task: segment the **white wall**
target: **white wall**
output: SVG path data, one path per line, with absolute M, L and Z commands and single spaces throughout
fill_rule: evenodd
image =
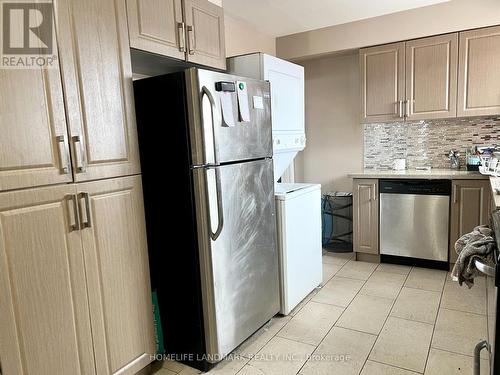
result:
M 324 28 L 277 38 L 277 55 L 282 58 L 293 59 L 309 58 L 316 56 L 374 45 L 387 43 L 469 29 L 500 24 L 500 0 L 452 0 L 443 3 L 339 25 Z
M 226 53 L 227 57 L 250 53 L 257 52 L 263 52 L 276 56 L 276 38 L 263 33 L 258 30 L 246 21 L 233 16 L 226 12 L 224 16 L 225 28 L 225 35 Z
M 352 191 L 352 180 L 347 177 L 347 173 L 358 172 L 362 170 L 363 138 L 362 126 L 359 120 L 359 74 L 358 53 L 346 55 L 317 59 L 300 63 L 305 66 L 305 79 L 306 127 L 307 145 L 305 150 L 297 156 L 295 166 L 295 181 L 301 182 L 322 183 L 322 192 L 333 191 Z

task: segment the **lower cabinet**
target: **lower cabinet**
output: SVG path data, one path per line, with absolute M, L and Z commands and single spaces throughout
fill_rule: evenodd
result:
M 483 180 L 456 180 L 452 181 L 452 200 L 451 205 L 449 259 L 449 263 L 455 263 L 457 259 L 457 255 L 455 251 L 455 243 L 459 237 L 471 231 L 474 227 L 479 225 L 488 224 L 491 210 L 491 189 L 489 179 Z
M 54 187 L 4 193 L 0 194 L 0 359 L 2 375 L 94 374 L 94 362 L 85 271 L 81 238 L 79 232 L 74 227 L 73 207 L 76 202 L 74 184 Z
M 77 188 L 80 218 L 81 233 L 87 274 L 88 291 L 97 374 L 134 374 L 151 362 L 150 355 L 155 353 L 152 308 L 142 188 L 140 176 L 129 177 L 78 184 Z
M 0 357 L 1 373 L 5 375 L 104 374 L 134 374 L 150 362 L 149 354 L 155 351 L 145 227 L 140 176 L 135 176 L 80 184 L 73 184 L 11 192 L 0 193 Z
M 379 211 L 378 194 L 378 179 L 354 179 L 353 190 L 353 243 L 354 251 L 364 253 L 375 254 L 379 254 L 379 220 L 378 215 Z

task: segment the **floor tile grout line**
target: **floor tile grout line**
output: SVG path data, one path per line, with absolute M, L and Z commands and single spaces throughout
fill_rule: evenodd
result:
M 438 347 L 433 347 L 431 344 L 431 349 L 432 349 L 445 352 L 452 354 L 459 355 L 471 358 L 473 359 L 474 357 L 473 355 L 469 355 L 467 354 L 461 353 L 447 349 L 440 348 Z M 481 359 L 486 360 L 488 359 L 486 359 L 481 357 Z
M 297 311 L 294 316 L 279 329 L 255 354 L 259 354 L 262 350 L 273 338 L 278 337 L 282 338 L 283 337 L 277 335 L 290 323 L 290 322 L 294 317 L 297 314 L 310 302 L 312 301 L 312 298 Z M 323 338 L 320 344 L 316 345 L 314 349 L 311 354 L 313 354 L 317 349 L 326 336 L 330 332 L 331 328 L 330 329 L 327 333 Z M 348 259 L 335 275 L 332 276 L 332 279 L 348 262 L 353 259 Z M 239 374 L 245 366 L 249 364 L 251 360 L 251 359 L 250 359 L 235 375 Z M 301 371 L 303 367 L 308 360 L 307 359 L 304 363 L 300 368 L 297 373 Z M 340 317 L 341 316 L 339 316 L 332 326 L 333 329 L 333 327 Z M 341 306 L 336 306 L 339 307 Z M 294 341 L 296 340 L 291 340 Z
M 393 318 L 407 321 L 412 322 L 424 324 L 434 326 L 434 323 L 425 322 L 417 320 L 400 317 L 392 315 L 391 316 L 392 308 L 390 313 L 388 317 L 389 317 Z
M 415 267 L 411 267 L 410 271 L 406 276 L 393 303 L 389 312 L 382 325 L 382 327 L 373 344 L 364 362 L 360 372 L 361 373 L 363 369 L 366 365 L 366 363 L 369 359 L 372 352 L 379 338 L 382 331 L 388 320 L 396 302 L 411 272 L 414 268 Z M 390 364 L 385 364 L 388 365 Z
M 447 307 L 440 307 L 440 309 L 451 310 L 449 311 L 461 312 L 476 315 L 484 317 L 486 316 L 487 318 L 487 314 L 476 313 L 474 312 L 463 310 L 456 309 Z
M 361 285 L 360 289 L 359 289 L 351 300 L 347 305 L 339 316 L 335 321 L 328 331 L 323 337 L 319 343 L 311 354 L 314 354 L 318 349 L 325 339 L 330 333 L 337 323 L 344 313 L 354 300 L 358 294 L 360 290 L 361 290 L 368 280 L 364 280 L 363 285 Z M 309 360 L 308 360 L 304 362 L 300 368 L 295 374 L 299 374 L 302 370 Z M 343 329 L 347 329 L 348 328 L 338 327 Z M 375 270 L 373 270 L 372 275 L 374 271 L 375 273 Z M 347 262 L 343 265 L 347 264 Z M 371 278 L 371 273 L 370 276 Z
M 417 290 L 421 290 L 430 292 L 441 293 L 440 291 L 427 289 L 413 287 L 404 285 L 405 288 L 413 289 Z
M 314 354 L 325 339 L 330 333 L 332 329 L 336 327 L 349 330 L 349 329 L 342 327 L 340 327 L 336 326 L 336 324 L 351 304 L 364 286 L 368 280 L 373 274 L 378 267 L 378 265 L 377 265 L 370 275 L 367 280 L 364 280 L 363 285 L 361 285 L 360 289 L 359 289 L 345 308 L 341 315 L 338 317 L 332 326 L 324 336 L 313 352 L 312 354 Z M 296 374 L 299 374 L 302 370 L 309 360 L 308 360 L 304 362 L 304 363 L 301 367 Z M 361 372 L 364 366 L 364 363 L 360 371 Z M 379 337 L 378 336 L 372 334 L 370 335 Z M 368 334 L 365 332 L 360 332 L 366 334 Z M 359 332 L 361 331 L 356 331 Z
M 277 333 L 281 331 L 281 329 L 290 322 L 293 317 L 291 317 L 280 329 L 263 344 L 261 348 L 258 349 L 256 353 L 255 353 L 249 357 L 248 357 L 244 355 L 239 355 L 245 358 L 248 358 L 250 362 L 254 356 L 260 353 L 261 350 L 275 337 L 276 337 Z M 283 319 L 286 319 L 287 316 L 283 316 Z M 274 318 L 273 316 L 270 321 Z M 255 331 L 254 335 L 256 333 Z M 249 339 L 251 337 L 250 335 Z
M 424 369 L 424 373 L 427 368 L 429 358 L 433 340 L 434 334 L 436 329 L 437 321 L 441 307 L 441 305 L 443 298 L 445 288 L 446 284 L 446 278 L 448 274 L 447 274 L 444 281 L 441 291 L 438 307 L 437 313 L 435 318 L 432 332 L 425 362 Z
M 315 295 L 332 279 L 337 275 L 340 270 L 352 259 L 348 259 L 342 266 L 340 266 L 339 270 L 332 275 L 325 283 L 321 283 L 323 284 L 315 289 L 319 289 L 307 302 L 296 311 L 294 313 L 292 316 L 292 320 L 309 302 L 311 302 Z M 277 332 L 279 333 L 289 322 L 288 322 Z M 321 302 L 314 301 L 314 302 L 321 303 Z M 323 258 L 326 255 L 322 255 Z M 336 306 L 338 305 L 333 305 Z M 342 306 L 337 306 L 340 307 Z
M 344 309 L 346 308 L 341 306 L 315 301 L 313 301 L 314 296 L 298 310 L 286 324 L 281 327 L 273 337 L 280 337 L 282 336 L 278 336 L 285 328 L 291 321 L 296 316 L 305 308 L 305 306 L 311 302 L 323 304 L 324 305 L 333 306 Z M 331 279 L 333 279 L 340 270 L 348 263 L 350 259 L 348 261 L 344 263 L 336 273 L 324 284 L 320 287 L 320 291 Z M 337 322 L 341 315 L 337 319 L 334 324 Z M 316 347 L 316 349 L 319 345 L 319 343 Z M 267 345 L 268 341 L 264 346 Z
M 425 374 L 422 372 L 411 370 L 407 368 L 402 367 L 391 364 L 388 364 L 377 360 L 371 359 L 367 359 L 367 360 L 378 363 L 383 365 L 392 367 L 410 372 L 417 374 L 421 374 L 419 375 Z

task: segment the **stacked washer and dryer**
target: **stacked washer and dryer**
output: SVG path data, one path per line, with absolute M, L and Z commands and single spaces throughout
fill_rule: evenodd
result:
M 232 73 L 257 79 L 271 81 L 271 105 L 273 136 L 273 150 L 277 222 L 280 265 L 281 313 L 287 315 L 313 290 L 322 283 L 321 207 L 321 185 L 315 184 L 278 182 L 292 164 L 297 153 L 306 147 L 304 105 L 304 67 L 263 53 L 255 53 L 234 57 L 228 59 L 228 71 Z

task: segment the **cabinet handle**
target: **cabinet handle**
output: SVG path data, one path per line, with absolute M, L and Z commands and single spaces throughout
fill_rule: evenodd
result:
M 68 154 L 68 150 L 65 143 L 65 136 L 63 135 L 59 135 L 61 136 L 56 136 L 56 141 L 58 145 L 59 156 L 60 170 L 61 174 L 69 174 L 71 169 L 70 164 L 70 158 Z
M 403 110 L 403 102 L 404 101 L 400 100 L 398 102 L 398 116 L 399 118 L 403 118 L 404 117 Z
M 80 136 L 73 136 L 72 139 L 74 152 L 75 160 L 75 164 L 77 173 L 80 173 L 85 172 L 84 152 L 83 147 Z M 76 147 L 78 143 L 79 147 Z
M 458 198 L 457 185 L 454 185 L 453 188 L 453 203 L 457 203 L 458 202 Z
M 66 196 L 66 198 L 68 205 L 68 209 L 70 213 L 70 232 L 75 231 L 80 229 L 79 220 L 78 207 L 77 202 L 77 198 L 75 194 L 71 194 Z
M 404 116 L 405 118 L 409 116 L 410 112 L 410 102 L 409 100 L 405 100 L 405 112 Z
M 377 199 L 377 184 L 374 184 L 373 187 L 374 187 L 373 192 L 373 200 L 376 201 Z
M 80 229 L 91 228 L 92 224 L 91 223 L 91 214 L 90 209 L 89 194 L 87 193 L 79 193 L 78 198 L 79 204 L 81 204 L 82 199 L 84 200 L 85 208 L 85 221 L 83 217 L 83 208 L 82 210 L 80 206 L 80 215 L 82 215 L 80 218 Z
M 179 48 L 180 52 L 186 52 L 186 46 L 185 27 L 185 23 L 183 22 L 178 22 L 178 28 L 179 44 Z
M 195 45 L 194 30 L 193 26 L 189 26 L 188 24 L 187 28 L 188 36 L 188 41 L 189 49 L 188 53 L 192 56 L 195 52 Z

